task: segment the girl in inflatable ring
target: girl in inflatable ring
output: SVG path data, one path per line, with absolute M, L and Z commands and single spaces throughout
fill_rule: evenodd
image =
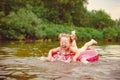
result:
M 92 39 L 88 42 L 85 43 L 82 47 L 78 49 L 76 43 L 75 39 L 76 39 L 75 31 L 72 31 L 71 34 L 72 35 L 61 33 L 58 38 L 59 38 L 59 40 L 60 46 L 56 48 L 54 48 L 49 51 L 47 59 L 50 61 L 55 61 L 55 60 L 67 62 L 76 62 L 78 57 L 80 56 L 80 53 L 88 49 L 89 47 L 90 46 L 94 44 L 98 44 L 97 43 L 94 39 Z M 82 59 L 81 62 L 85 63 L 89 63 L 88 62 L 86 59 Z M 53 58 L 54 53 L 55 54 L 59 54 L 59 57 L 58 55 Z M 68 55 L 70 56 L 65 56 Z

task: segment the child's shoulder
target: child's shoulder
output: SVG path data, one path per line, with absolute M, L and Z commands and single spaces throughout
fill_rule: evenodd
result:
M 77 52 L 78 51 L 77 47 L 70 47 L 70 50 L 73 52 Z
M 60 47 L 55 47 L 57 48 L 53 48 L 52 51 L 59 51 L 60 49 Z

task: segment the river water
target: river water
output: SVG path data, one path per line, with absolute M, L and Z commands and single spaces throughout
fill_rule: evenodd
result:
M 100 44 L 90 47 L 95 49 L 99 52 L 100 58 L 98 62 L 90 63 L 86 64 L 82 63 L 74 63 L 56 62 L 49 62 L 40 60 L 41 58 L 41 56 L 46 56 L 48 52 L 50 49 L 55 47 L 58 46 L 58 43 L 54 42 L 55 43 L 49 42 L 37 42 L 33 43 L 19 42 L 0 42 L 0 80 L 120 80 L 120 44 Z M 77 44 L 80 46 L 82 45 Z

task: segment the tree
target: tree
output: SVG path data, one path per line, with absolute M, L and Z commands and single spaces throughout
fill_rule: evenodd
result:
M 82 22 L 81 22 L 80 18 L 81 20 L 81 16 L 84 16 L 84 13 L 86 8 L 84 6 L 85 3 L 87 3 L 87 0 L 46 0 L 42 1 L 44 2 L 44 8 L 46 9 L 46 13 L 44 15 L 45 18 L 52 22 L 57 23 L 66 24 L 70 25 L 73 24 L 77 26 L 80 26 Z
M 90 21 L 88 25 L 90 25 L 90 26 L 95 28 L 98 29 L 102 29 L 108 27 L 114 26 L 115 25 L 115 21 L 111 19 L 111 17 L 103 10 L 97 10 L 99 11 L 94 10 L 90 12 L 89 21 Z
M 22 8 L 17 11 L 16 13 L 14 12 L 10 12 L 10 13 L 7 17 L 2 20 L 2 23 L 4 23 L 4 26 L 1 27 L 3 35 L 4 38 L 9 39 L 31 39 L 35 38 L 35 27 L 36 27 L 40 24 L 41 20 L 37 18 L 37 17 L 30 9 L 32 8 L 28 7 L 30 8 L 29 10 L 26 6 L 26 8 Z

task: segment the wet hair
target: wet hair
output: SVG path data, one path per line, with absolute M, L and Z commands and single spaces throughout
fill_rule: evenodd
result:
M 72 41 L 71 35 L 63 33 L 59 34 L 58 38 L 59 42 L 61 38 L 64 37 L 69 38 L 70 39 L 70 43 L 72 43 L 73 39 Z

